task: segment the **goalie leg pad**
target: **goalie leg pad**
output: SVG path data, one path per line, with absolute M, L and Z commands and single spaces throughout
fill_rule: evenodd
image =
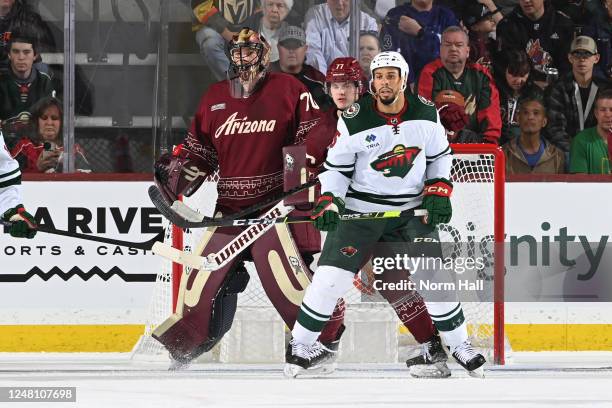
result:
M 255 242 L 252 247 L 252 256 L 263 287 L 266 294 L 289 328 L 293 329 L 306 287 L 310 284 L 312 274 L 303 259 L 288 227 L 284 224 L 278 224 Z M 331 318 L 325 326 L 321 335 L 321 341 L 330 343 L 339 339 L 341 329 L 343 325 L 345 308 L 344 301 L 341 299 L 336 306 Z
M 239 256 L 224 267 L 214 272 L 193 270 L 188 274 L 182 274 L 176 313 L 154 330 L 152 336 L 163 344 L 169 351 L 174 359 L 183 362 L 187 362 L 212 348 L 229 328 L 235 312 L 236 294 L 245 288 L 248 281 L 248 274 L 243 269 Z M 218 250 L 233 239 L 240 229 L 234 228 L 220 228 L 205 236 L 200 254 L 207 254 Z
M 322 247 L 321 233 L 315 228 L 313 224 L 308 222 L 309 223 L 303 223 L 291 224 L 289 228 L 295 240 L 296 245 L 301 253 L 306 252 L 321 252 Z M 310 216 L 312 211 L 301 211 L 295 210 L 291 212 L 291 216 Z
M 251 248 L 251 254 L 257 270 L 263 289 L 273 305 L 289 328 L 293 328 L 306 287 L 310 284 L 311 272 L 301 256 L 286 224 L 277 224 L 254 242 Z

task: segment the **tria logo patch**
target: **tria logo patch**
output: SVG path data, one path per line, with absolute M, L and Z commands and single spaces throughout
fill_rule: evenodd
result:
M 380 143 L 376 142 L 377 138 L 377 136 L 373 134 L 370 134 L 365 137 L 366 147 L 368 149 L 372 149 L 380 146 Z
M 351 257 L 355 255 L 358 251 L 355 247 L 351 246 L 347 246 L 340 249 L 340 252 L 344 255 L 348 257 Z
M 371 163 L 370 165 L 373 169 L 382 173 L 386 177 L 398 177 L 402 178 L 407 175 L 411 169 L 416 158 L 422 149 L 415 146 L 409 147 L 399 144 L 394 147 L 392 151 L 381 154 L 378 159 Z

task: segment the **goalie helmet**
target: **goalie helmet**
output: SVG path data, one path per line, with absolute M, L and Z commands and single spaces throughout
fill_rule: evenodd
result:
M 334 82 L 346 82 L 351 81 L 355 82 L 358 90 L 358 96 L 362 96 L 365 91 L 365 77 L 362 69 L 357 60 L 351 57 L 341 57 L 334 60 L 327 69 L 325 81 L 325 92 L 330 95 L 330 84 Z
M 230 92 L 233 97 L 238 98 L 246 98 L 253 94 L 264 78 L 269 67 L 270 51 L 270 45 L 264 37 L 252 29 L 245 27 L 238 32 L 228 44 L 228 50 L 230 65 L 228 72 L 228 78 L 230 85 Z
M 400 53 L 392 51 L 385 51 L 376 55 L 372 60 L 370 64 L 370 69 L 371 79 L 369 83 L 369 91 L 374 95 L 375 93 L 372 87 L 374 75 L 374 71 L 379 68 L 386 67 L 394 67 L 400 69 L 400 75 L 403 81 L 401 91 L 403 92 L 406 88 L 408 79 L 409 67 L 406 61 Z

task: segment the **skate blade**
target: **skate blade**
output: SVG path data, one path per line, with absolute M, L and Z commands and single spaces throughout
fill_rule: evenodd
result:
M 410 366 L 409 371 L 411 376 L 415 378 L 447 378 L 451 376 L 451 372 L 445 362 L 438 363 L 426 365 L 416 365 Z
M 480 367 L 472 371 L 468 371 L 468 375 L 475 378 L 485 378 L 483 366 Z
M 285 364 L 283 372 L 285 377 L 289 378 L 306 377 L 312 377 L 328 375 L 332 373 L 336 370 L 337 365 L 334 361 L 334 363 L 318 366 L 307 369 L 297 365 L 293 364 Z
M 168 371 L 180 371 L 188 369 L 190 365 L 190 362 L 185 363 L 174 360 L 174 362 L 173 360 L 168 368 Z

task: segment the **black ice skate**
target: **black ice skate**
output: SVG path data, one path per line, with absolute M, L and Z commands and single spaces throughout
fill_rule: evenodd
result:
M 479 354 L 473 347 L 468 340 L 459 345 L 452 351 L 452 355 L 457 362 L 468 371 L 468 374 L 473 377 L 484 378 L 484 373 L 483 366 L 486 361 L 483 355 Z
M 292 339 L 287 347 L 286 354 L 286 364 L 284 370 L 285 376 L 294 378 L 299 375 L 308 374 L 326 374 L 333 371 L 328 365 L 335 359 L 336 351 L 330 349 L 324 346 L 318 341 L 312 345 L 308 345 L 297 343 Z M 336 348 L 337 351 L 337 343 Z
M 340 339 L 345 329 L 345 325 L 341 325 L 336 335 L 336 340 L 329 342 L 320 342 L 324 350 L 324 353 L 329 355 L 329 359 L 323 364 L 322 369 L 322 374 L 328 374 L 334 372 L 337 366 L 336 361 L 338 354 Z
M 446 362 L 448 358 L 446 353 L 443 348 L 439 335 L 435 334 L 428 342 L 422 344 L 422 352 L 421 354 L 406 360 L 406 365 L 409 367 L 411 375 L 416 378 L 448 378 L 451 374 Z

